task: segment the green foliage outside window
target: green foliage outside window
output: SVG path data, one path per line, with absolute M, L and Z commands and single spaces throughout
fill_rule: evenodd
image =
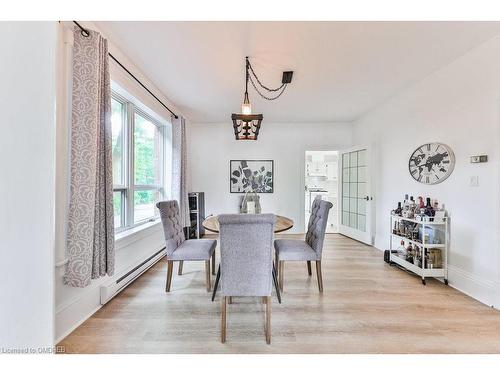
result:
M 156 126 L 136 113 L 135 117 L 134 138 L 135 143 L 134 148 L 135 166 L 134 164 L 135 174 L 135 185 L 155 185 L 159 182 L 157 180 L 156 161 L 157 150 L 156 148 L 158 133 Z M 146 191 L 137 191 L 134 196 L 135 204 L 140 204 L 151 203 L 152 200 L 150 192 Z

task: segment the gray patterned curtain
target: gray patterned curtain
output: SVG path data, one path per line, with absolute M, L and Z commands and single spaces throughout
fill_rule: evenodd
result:
M 75 26 L 74 31 L 73 81 L 72 104 L 71 151 L 70 192 L 67 239 L 67 255 L 68 261 L 64 278 L 65 284 L 75 287 L 84 287 L 90 284 L 91 280 L 114 272 L 114 237 L 113 206 L 112 160 L 111 109 L 111 97 L 107 42 L 99 33 L 89 30 L 90 34 L 87 38 L 82 35 L 79 28 Z
M 172 116 L 172 146 L 173 150 L 172 159 L 172 198 L 178 201 L 179 203 L 181 222 L 184 228 L 190 226 L 190 220 L 188 200 L 187 179 L 187 158 L 186 141 L 185 120 L 182 116 L 176 119 Z

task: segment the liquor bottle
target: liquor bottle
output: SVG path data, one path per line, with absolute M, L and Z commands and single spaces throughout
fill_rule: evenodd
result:
M 425 207 L 424 201 L 422 196 L 419 196 L 418 199 L 418 207 L 421 209 Z
M 409 201 L 408 194 L 405 194 L 405 197 L 403 203 L 403 210 L 408 210 L 409 206 Z
M 398 232 L 398 223 L 396 220 L 394 223 L 393 234 L 395 234 L 395 236 Z
M 434 216 L 435 212 L 431 204 L 431 200 L 430 198 L 426 198 L 426 204 L 425 211 L 425 215 L 431 218 Z
M 413 249 L 411 243 L 410 243 L 406 249 L 406 260 L 411 263 L 413 263 L 414 257 Z
M 396 210 L 395 211 L 395 215 L 400 216 L 401 216 L 402 212 L 401 202 L 398 202 L 398 206 Z
M 409 213 L 408 217 L 410 218 L 414 218 L 417 213 L 416 211 L 417 207 L 417 205 L 412 195 L 410 198 L 410 204 Z
M 435 199 L 433 203 L 433 207 L 434 211 L 439 211 L 439 204 L 437 199 Z
M 415 225 L 412 232 L 412 239 L 416 241 L 420 240 L 419 239 L 419 232 L 418 225 Z

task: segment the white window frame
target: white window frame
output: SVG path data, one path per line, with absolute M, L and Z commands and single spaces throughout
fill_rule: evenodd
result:
M 124 109 L 122 115 L 122 120 L 124 136 L 122 138 L 122 148 L 123 152 L 122 159 L 122 175 L 123 185 L 113 185 L 113 192 L 120 192 L 122 199 L 120 228 L 114 228 L 117 233 L 151 222 L 156 221 L 159 217 L 159 213 L 155 206 L 154 211 L 154 216 L 134 223 L 134 192 L 137 190 L 152 190 L 157 191 L 161 200 L 165 195 L 165 164 L 166 160 L 165 153 L 165 124 L 163 124 L 134 103 L 113 90 L 112 93 L 112 98 L 122 104 Z M 160 135 L 159 154 L 160 159 L 158 168 L 159 172 L 159 185 L 135 185 L 134 176 L 134 168 L 135 164 L 134 159 L 134 136 L 135 120 L 134 116 L 136 113 L 157 127 Z

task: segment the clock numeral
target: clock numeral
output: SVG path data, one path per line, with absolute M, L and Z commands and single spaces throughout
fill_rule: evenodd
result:
M 435 174 L 436 179 L 439 180 L 439 178 L 437 174 Z
M 430 151 L 431 150 L 431 146 L 432 145 L 428 144 L 425 146 L 427 147 L 427 151 Z
M 426 183 L 429 183 L 430 181 L 429 177 L 427 175 L 426 179 Z
M 412 175 L 416 174 L 418 171 L 417 169 L 413 169 L 411 172 Z

